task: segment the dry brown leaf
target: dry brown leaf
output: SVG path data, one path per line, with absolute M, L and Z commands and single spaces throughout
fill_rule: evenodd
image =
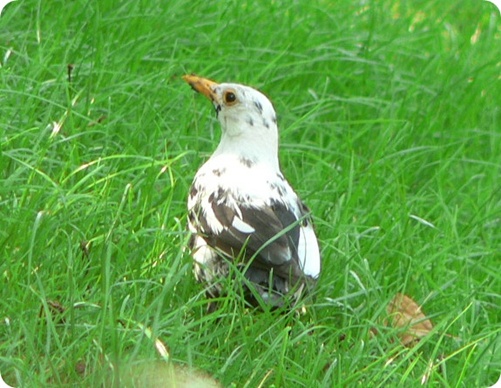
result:
M 403 345 L 411 347 L 421 338 L 427 335 L 434 328 L 431 322 L 423 313 L 420 306 L 411 298 L 398 292 L 393 299 L 387 306 L 387 312 L 390 317 L 392 327 L 403 330 L 399 333 L 399 337 Z
M 85 362 L 81 360 L 77 362 L 75 366 L 75 370 L 77 374 L 82 376 L 85 375 L 87 366 Z
M 83 239 L 80 243 L 80 248 L 82 252 L 82 256 L 83 258 L 87 258 L 89 257 L 91 245 L 92 243 L 88 241 L 84 240 Z
M 48 310 L 56 323 L 65 323 L 65 319 L 64 314 L 66 310 L 67 309 L 58 302 L 59 301 L 51 300 L 47 300 L 47 304 Z M 39 317 L 41 318 L 45 316 L 46 311 L 44 305 L 42 304 L 40 308 Z
M 101 123 L 107 119 L 107 117 L 106 115 L 102 115 L 96 120 L 94 120 L 88 123 L 87 127 L 92 127 Z

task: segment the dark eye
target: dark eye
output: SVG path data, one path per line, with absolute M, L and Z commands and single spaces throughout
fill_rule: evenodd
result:
M 229 105 L 231 105 L 236 102 L 237 98 L 234 92 L 230 91 L 228 91 L 224 93 L 224 102 Z

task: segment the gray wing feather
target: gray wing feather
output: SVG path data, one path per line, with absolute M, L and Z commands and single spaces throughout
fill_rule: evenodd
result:
M 283 204 L 278 202 L 273 203 L 269 206 L 259 207 L 248 207 L 240 204 L 236 210 L 222 201 L 213 200 L 211 204 L 213 213 L 219 222 L 223 226 L 223 230 L 218 232 L 213 231 L 204 216 L 204 212 L 198 210 L 197 218 L 201 227 L 204 237 L 209 245 L 231 257 L 236 257 L 242 253 L 247 260 L 255 256 L 252 265 L 266 269 L 273 268 L 276 274 L 286 277 L 298 278 L 302 276 L 297 250 L 300 232 L 300 225 L 295 214 Z M 233 225 L 236 216 L 255 231 L 249 233 L 243 232 Z

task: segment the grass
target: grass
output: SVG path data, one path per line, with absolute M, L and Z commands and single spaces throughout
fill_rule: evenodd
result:
M 490 386 L 501 373 L 500 295 L 501 231 L 501 156 L 500 15 L 491 3 L 471 0 L 448 4 L 438 1 L 327 2 L 323 1 L 192 2 L 180 1 L 49 1 L 20 0 L 6 6 L 0 18 L 0 277 L 0 374 L 12 386 L 94 386 L 101 380 L 114 385 L 124 369 L 133 374 L 137 363 L 162 359 L 155 347 L 155 338 L 166 345 L 172 361 L 211 373 L 225 386 L 251 387 L 395 386 L 419 386 L 425 377 L 429 386 Z M 279 115 L 282 167 L 286 176 L 313 210 L 324 261 L 316 299 L 305 314 L 248 311 L 230 296 L 218 312 L 207 316 L 203 288 L 193 280 L 190 257 L 185 251 L 185 201 L 192 176 L 217 144 L 218 128 L 209 103 L 192 93 L 179 76 L 192 72 L 218 80 L 252 84 L 271 96 Z M 398 291 L 416 299 L 436 328 L 412 349 L 399 345 L 396 329 L 385 326 L 386 305 Z

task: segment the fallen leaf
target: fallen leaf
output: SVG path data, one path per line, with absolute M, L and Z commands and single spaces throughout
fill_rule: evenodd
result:
M 75 366 L 75 370 L 77 373 L 77 374 L 82 376 L 85 375 L 86 370 L 87 366 L 85 362 L 83 361 L 78 361 Z
M 91 245 L 92 243 L 88 241 L 84 240 L 83 239 L 80 243 L 80 249 L 82 252 L 82 254 L 83 258 L 87 258 L 89 257 Z
M 49 311 L 53 318 L 56 323 L 65 323 L 65 319 L 64 314 L 66 310 L 67 309 L 58 302 L 59 301 L 51 300 L 47 300 L 48 311 Z M 39 315 L 40 318 L 45 316 L 45 310 L 44 305 L 41 305 Z
M 101 123 L 108 118 L 107 117 L 106 115 L 101 115 L 97 120 L 89 122 L 87 126 L 90 127 L 94 126 Z
M 421 338 L 430 333 L 433 328 L 433 326 L 431 322 L 423 313 L 420 306 L 411 298 L 398 292 L 393 299 L 387 306 L 387 312 L 390 317 L 392 327 L 403 330 L 398 335 L 403 345 L 411 347 Z

